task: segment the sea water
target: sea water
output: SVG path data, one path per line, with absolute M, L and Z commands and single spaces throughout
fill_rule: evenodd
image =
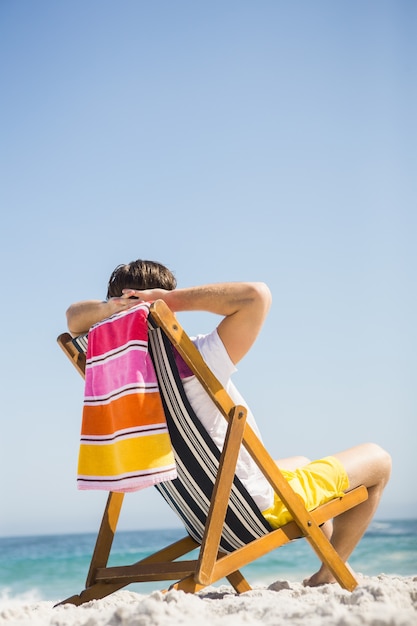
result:
M 96 534 L 82 534 L 0 538 L 0 598 L 11 598 L 58 601 L 81 591 L 84 587 Z M 417 519 L 401 520 L 374 521 L 348 561 L 354 570 L 368 576 L 383 574 L 406 576 L 417 575 Z M 266 586 L 276 580 L 300 581 L 318 568 L 318 561 L 312 549 L 305 540 L 297 540 L 259 559 L 254 563 L 243 568 L 243 572 L 252 585 Z M 131 564 L 185 535 L 182 529 L 163 530 L 120 531 L 116 534 L 110 558 L 109 565 Z M 157 589 L 165 589 L 170 582 L 154 582 L 130 585 L 129 589 L 145 594 Z

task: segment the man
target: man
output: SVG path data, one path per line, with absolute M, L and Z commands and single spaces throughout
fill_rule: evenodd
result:
M 247 353 L 257 338 L 271 305 L 271 292 L 263 282 L 238 282 L 211 284 L 177 289 L 175 277 L 164 265 L 151 261 L 137 260 L 125 265 L 118 266 L 109 279 L 107 301 L 92 300 L 75 303 L 67 310 L 68 327 L 73 336 L 87 332 L 93 324 L 137 304 L 139 300 L 147 302 L 163 299 L 173 312 L 190 311 L 204 311 L 219 315 L 222 319 L 210 334 L 197 336 L 194 341 L 206 362 L 237 404 L 246 404 L 230 380 L 236 365 Z M 327 525 L 324 529 L 341 558 L 346 561 L 366 530 L 376 510 L 391 470 L 391 456 L 376 444 L 366 443 L 313 462 L 301 456 L 278 460 L 277 464 L 296 492 L 300 494 L 309 510 L 361 484 L 368 488 L 368 500 L 337 517 L 332 526 Z M 287 509 L 274 493 L 245 449 L 240 454 L 236 473 L 273 527 L 278 527 L 290 519 Z M 184 383 L 186 394 L 197 415 L 216 443 L 221 449 L 226 429 L 225 420 L 203 390 L 199 382 L 194 377 Z M 334 582 L 334 576 L 323 566 L 304 583 L 311 586 Z M 252 413 L 248 410 L 248 420 L 254 430 L 258 432 Z

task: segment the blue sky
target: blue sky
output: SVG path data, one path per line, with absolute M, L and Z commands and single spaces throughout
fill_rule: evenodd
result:
M 253 409 L 269 449 L 276 458 L 299 453 L 314 458 L 366 441 L 376 441 L 391 452 L 395 469 L 378 514 L 380 518 L 417 517 L 415 433 L 416 403 L 416 338 L 417 70 L 417 5 L 410 0 L 334 2 L 326 1 L 235 0 L 202 2 L 75 0 L 68 2 L 3 0 L 0 5 L 1 117 L 0 251 L 3 275 L 1 388 L 2 392 L 0 456 L 4 482 L 0 536 L 96 530 L 105 494 L 77 492 L 75 479 L 84 384 L 54 342 L 65 327 L 65 309 L 74 300 L 104 297 L 108 275 L 117 264 L 141 257 L 162 261 L 174 270 L 180 286 L 219 281 L 264 280 L 273 292 L 273 307 L 258 342 L 240 366 L 235 380 Z M 127 497 L 120 527 L 130 529 L 178 525 L 153 489 Z M 218 320 L 205 314 L 183 314 L 179 319 L 190 333 L 209 331 Z

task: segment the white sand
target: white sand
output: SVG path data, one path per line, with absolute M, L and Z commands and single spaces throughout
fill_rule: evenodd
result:
M 344 591 L 337 585 L 328 585 L 313 589 L 303 587 L 301 583 L 289 583 L 281 580 L 266 588 L 258 588 L 239 596 L 228 586 L 209 588 L 197 595 L 171 591 L 165 594 L 156 591 L 147 596 L 126 590 L 118 592 L 102 600 L 88 603 L 80 607 L 66 605 L 54 608 L 52 602 L 27 603 L 15 600 L 1 600 L 0 605 L 0 624 L 11 626 L 169 626 L 177 625 L 188 626 L 282 626 L 410 626 L 417 625 L 417 577 L 401 577 L 381 575 L 377 577 L 364 577 L 360 585 L 351 593 Z

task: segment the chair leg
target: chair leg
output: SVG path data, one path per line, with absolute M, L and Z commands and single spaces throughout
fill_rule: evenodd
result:
M 95 575 L 98 568 L 106 566 L 108 561 L 124 497 L 123 493 L 110 492 L 107 501 L 103 515 L 101 525 L 99 530 L 86 581 L 86 588 L 78 595 L 72 596 L 58 603 L 56 606 L 68 603 L 78 606 L 93 599 L 100 599 L 124 587 L 126 583 L 112 584 L 95 583 Z
M 127 583 L 116 583 L 112 584 L 104 583 L 97 583 L 85 589 L 78 595 L 74 595 L 56 604 L 55 607 L 66 604 L 71 604 L 77 606 L 81 605 L 92 600 L 99 600 L 125 587 Z
M 252 588 L 246 579 L 239 570 L 237 570 L 226 577 L 229 582 L 233 587 L 238 594 L 253 590 Z
M 169 590 L 175 589 L 183 591 L 186 593 L 195 593 L 207 587 L 207 585 L 196 582 L 194 576 L 191 575 L 170 586 Z M 253 590 L 241 572 L 237 570 L 226 576 L 227 579 L 238 594 Z
M 95 581 L 95 573 L 97 568 L 106 566 L 108 561 L 124 497 L 124 493 L 110 492 L 108 497 L 99 532 L 97 538 L 95 547 L 91 561 L 86 583 L 87 588 L 93 585 Z

